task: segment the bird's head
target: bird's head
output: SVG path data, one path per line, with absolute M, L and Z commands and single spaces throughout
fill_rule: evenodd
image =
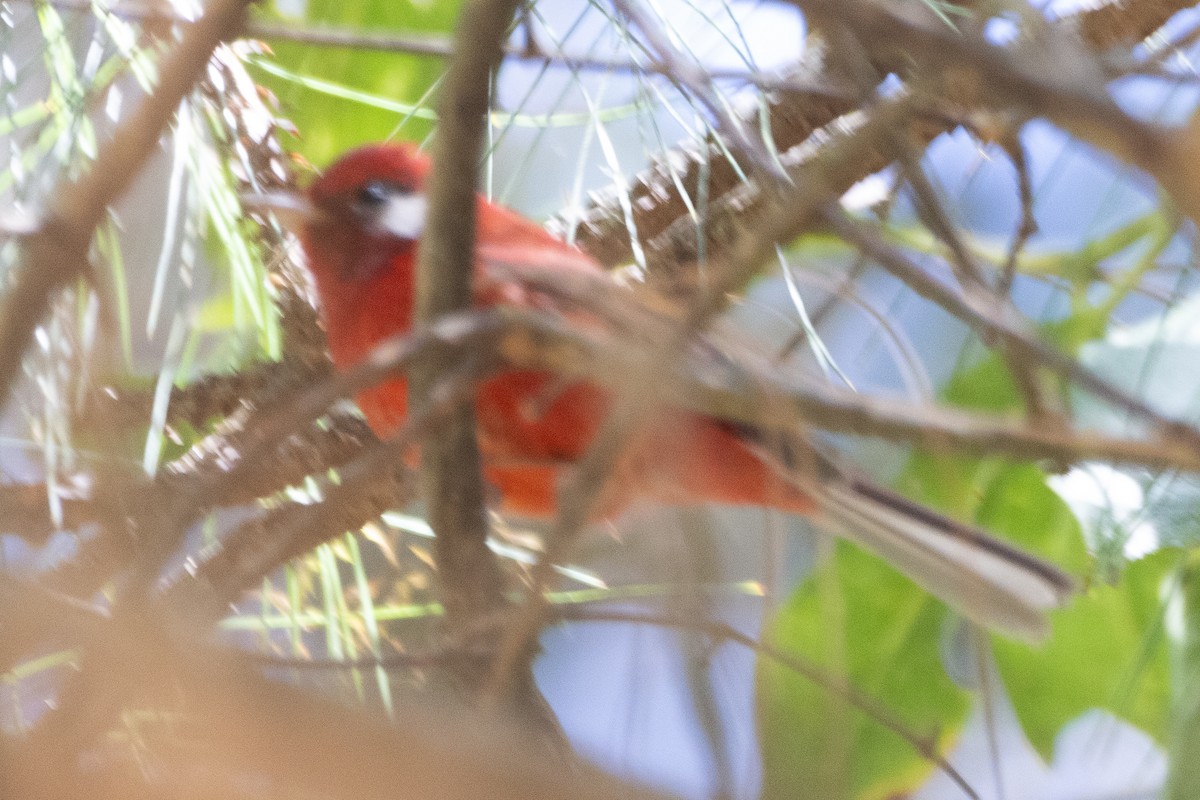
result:
M 326 170 L 309 188 L 309 199 L 316 213 L 309 223 L 319 228 L 334 224 L 349 226 L 368 236 L 413 241 L 419 239 L 424 229 L 426 213 L 425 180 L 429 170 L 429 159 L 409 143 L 385 143 L 361 147 L 346 154 Z
M 425 226 L 427 207 L 424 187 L 429 168 L 429 160 L 412 145 L 404 143 L 388 143 L 366 146 L 349 152 L 328 168 L 309 188 L 307 196 L 310 211 L 300 229 L 313 273 L 321 284 L 333 279 L 341 283 L 367 283 L 395 264 L 409 265 Z
M 302 237 L 310 268 L 321 290 L 338 285 L 369 284 L 389 269 L 408 266 L 424 229 L 427 209 L 424 187 L 429 168 L 428 158 L 409 143 L 387 143 L 364 146 L 345 154 L 312 183 L 305 194 L 274 193 L 243 196 L 247 210 L 270 211 Z

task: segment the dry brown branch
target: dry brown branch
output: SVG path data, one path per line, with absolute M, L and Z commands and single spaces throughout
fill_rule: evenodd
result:
M 417 268 L 417 326 L 427 325 L 442 315 L 471 307 L 474 248 L 476 166 L 482 147 L 485 116 L 489 107 L 489 77 L 501 58 L 500 45 L 519 4 L 511 0 L 473 0 L 463 5 L 456 34 L 456 53 L 447 70 L 440 101 L 440 125 L 433 152 L 433 168 L 428 188 L 430 222 L 423 236 Z M 504 603 L 500 570 L 485 543 L 488 529 L 484 506 L 480 458 L 476 442 L 473 407 L 464 404 L 437 433 L 422 440 L 422 484 L 432 526 L 437 533 L 437 559 L 448 623 L 453 626 Z M 435 353 L 412 371 L 410 394 L 419 402 L 454 363 Z
M 227 480 L 228 473 L 242 462 L 230 459 L 241 440 L 218 430 L 180 458 L 166 465 L 154 480 L 134 476 L 128 485 L 106 485 L 87 495 L 64 499 L 63 530 L 78 530 L 88 525 L 100 525 L 100 533 L 80 542 L 79 552 L 43 578 L 48 586 L 83 598 L 91 595 L 132 563 L 137 540 L 130 540 L 124 526 L 113 518 L 113 496 L 137 497 L 143 503 L 177 502 L 182 493 L 196 500 L 189 506 L 196 519 L 216 508 L 251 504 L 298 484 L 310 475 L 321 475 L 339 468 L 357 456 L 375 439 L 361 418 L 351 413 L 335 412 L 328 417 L 325 426 L 298 427 L 257 456 L 257 467 L 241 468 L 236 480 Z M 57 529 L 46 510 L 45 487 L 12 487 L 11 493 L 0 493 L 0 507 L 7 515 L 10 508 L 27 509 L 28 520 L 24 535 Z M 330 532 L 331 537 L 373 518 L 369 513 L 354 521 L 348 511 L 345 528 Z M 212 493 L 192 492 L 190 486 L 201 483 L 221 489 Z M 33 502 L 32 495 L 40 489 L 40 503 Z
M 395 448 L 376 444 L 345 469 L 338 484 L 326 487 L 320 503 L 289 502 L 261 517 L 243 523 L 229 533 L 213 548 L 196 554 L 187 569 L 167 579 L 163 601 L 175 615 L 210 624 L 216 622 L 241 595 L 291 560 L 347 532 L 359 529 L 387 510 L 404 506 L 415 498 L 415 482 L 405 468 L 395 465 L 398 458 Z
M 361 449 L 355 459 L 340 469 L 338 482 L 323 481 L 323 502 L 312 504 L 289 503 L 262 518 L 249 521 L 230 533 L 213 552 L 205 554 L 167 586 L 166 597 L 176 611 L 200 622 L 212 623 L 239 594 L 288 561 L 349 530 L 356 530 L 388 509 L 404 505 L 414 494 L 407 469 L 400 463 L 415 440 L 441 428 L 463 402 L 471 397 L 481 374 L 459 369 L 446 376 L 430 391 L 425 402 L 410 413 L 401 429 L 392 438 Z
M 415 323 L 419 327 L 436 321 L 440 316 L 471 308 L 473 297 L 477 165 L 482 148 L 486 117 L 490 106 L 490 77 L 501 61 L 503 41 L 519 5 L 519 0 L 469 0 L 462 6 L 455 36 L 455 51 L 444 77 L 439 103 L 439 127 L 433 150 L 433 167 L 428 187 L 429 217 L 418 256 Z M 473 403 L 461 402 L 435 431 L 426 432 L 421 440 L 422 486 L 429 523 L 436 532 L 435 551 L 440 589 L 448 626 L 452 629 L 505 604 L 504 583 L 497 559 L 487 546 L 488 525 Z M 506 696 L 506 707 L 528 722 L 551 750 L 564 752 L 570 749 L 553 713 L 540 694 L 532 676 L 532 652 L 525 653 L 515 671 L 514 691 Z M 435 352 L 415 365 L 408 385 L 413 407 L 429 396 L 439 380 L 458 369 L 444 354 Z M 487 663 L 467 662 L 458 665 L 455 676 L 468 696 L 476 695 L 491 666 Z
M 144 560 L 151 548 L 159 561 L 174 550 L 186 528 L 213 508 L 250 502 L 255 498 L 268 496 L 309 476 L 342 466 L 376 440 L 360 418 L 335 413 L 325 431 L 312 426 L 336 402 L 391 375 L 405 373 L 417 358 L 441 350 L 461 358 L 493 352 L 504 321 L 487 315 L 472 322 L 453 317 L 435 323 L 424 331 L 384 343 L 357 368 L 284 395 L 233 424 L 224 425 L 150 480 L 138 475 L 125 482 L 104 486 L 74 510 L 78 518 L 103 525 L 102 535 L 85 544 L 81 556 L 59 568 L 53 580 L 54 586 L 86 596 L 130 563 L 139 547 Z M 346 515 L 323 518 L 347 523 L 341 530 L 330 530 L 331 536 L 360 525 L 378 514 L 348 511 Z M 128 529 L 148 528 L 153 532 L 153 539 L 130 539 Z M 25 492 L 12 490 L 23 508 Z M 264 540 L 262 547 L 279 548 L 273 540 Z M 355 502 L 352 509 L 374 508 Z M 481 362 L 481 370 L 492 364 Z
M 726 226 L 692 223 L 688 219 L 688 203 L 680 193 L 680 185 L 692 197 L 701 196 L 697 189 L 703 182 L 705 196 L 714 202 L 743 184 L 721 148 L 692 143 L 658 157 L 652 165 L 629 180 L 628 196 L 633 215 L 633 226 L 627 226 L 622 202 L 614 189 L 594 194 L 589 207 L 576 219 L 575 212 L 563 212 L 551 222 L 554 229 L 564 233 L 578 224 L 575 241 L 604 265 L 616 266 L 634 261 L 629 232 L 634 230 L 652 271 L 656 268 L 668 270 L 678 254 L 695 258 L 697 237 L 703 237 L 708 252 L 717 251 L 725 239 Z M 850 98 L 837 98 L 800 91 L 780 91 L 767 96 L 766 113 L 772 136 L 780 152 L 785 152 L 819 134 L 809 152 L 817 152 L 825 139 L 837 133 L 839 119 L 858 107 Z M 1108 41 L 1136 42 L 1150 35 L 1173 13 L 1192 4 L 1184 0 L 1133 0 L 1109 3 L 1098 9 L 1080 11 L 1055 22 L 1056 26 L 1077 27 L 1087 44 L 1103 49 Z M 843 85 L 843 77 L 827 67 L 819 50 L 808 63 L 796 66 L 805 83 Z M 866 154 L 857 171 L 832 189 L 844 191 L 859 180 L 886 167 L 894 159 L 887 150 Z M 915 129 L 926 142 L 960 124 L 956 118 L 922 120 Z M 753 215 L 758 205 L 752 189 L 744 189 L 736 207 L 745 215 Z M 674 226 L 679 233 L 668 237 L 666 232 Z
M 306 391 L 295 391 L 258 409 L 246 419 L 229 421 L 150 481 L 138 475 L 101 488 L 95 499 L 92 518 L 104 525 L 102 535 L 86 545 L 80 558 L 59 568 L 54 585 L 87 594 L 135 558 L 139 563 L 139 577 L 134 584 L 146 588 L 155 577 L 167 557 L 176 550 L 189 526 L 215 508 L 245 502 L 275 493 L 311 474 L 318 474 L 342 465 L 375 439 L 359 418 L 336 414 L 327 430 L 314 429 L 311 424 L 326 413 L 331 404 L 390 374 L 407 370 L 415 358 L 455 340 L 481 344 L 470 337 L 479 331 L 436 324 L 428 333 L 381 346 L 374 357 L 349 374 L 329 377 Z M 358 525 L 373 517 L 369 513 L 355 520 Z M 347 516 L 333 517 L 349 523 Z
M 1189 168 L 1200 149 L 1200 120 L 1182 131 L 1144 122 L 1125 113 L 1108 94 L 1100 65 L 1075 38 L 1049 28 L 1044 31 L 1035 54 L 1026 47 L 1019 52 L 990 44 L 981 34 L 954 32 L 926 6 L 887 7 L 872 0 L 844 3 L 829 0 L 793 0 L 797 6 L 847 26 L 866 47 L 892 52 L 897 41 L 904 41 L 905 52 L 915 55 L 922 70 L 962 70 L 971 80 L 956 79 L 955 102 L 986 107 L 1021 110 L 1044 118 L 1077 137 L 1150 174 L 1169 192 L 1184 215 L 1200 220 L 1200 190 L 1190 178 Z
M 1193 5 L 1189 0 L 1101 0 L 1090 7 L 1064 17 L 1061 21 L 1076 28 L 1083 39 L 1093 48 L 1100 52 L 1120 45 L 1133 46 L 1164 25 L 1174 14 Z
M 215 423 L 251 409 L 262 408 L 278 397 L 325 377 L 329 373 L 328 363 L 323 370 L 300 370 L 291 362 L 259 362 L 232 373 L 203 375 L 185 386 L 172 388 L 167 425 L 185 424 L 197 430 L 204 430 Z M 87 406 L 77 419 L 78 426 L 86 430 L 115 425 L 119 430 L 131 430 L 144 426 L 150 417 L 154 396 L 153 389 L 134 390 L 106 387 L 92 394 Z

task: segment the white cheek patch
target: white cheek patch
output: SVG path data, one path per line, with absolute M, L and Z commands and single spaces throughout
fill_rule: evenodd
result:
M 425 228 L 427 213 L 427 201 L 424 194 L 414 193 L 415 194 L 398 195 L 390 198 L 380 212 L 378 226 L 393 236 L 403 239 L 416 240 L 420 238 Z

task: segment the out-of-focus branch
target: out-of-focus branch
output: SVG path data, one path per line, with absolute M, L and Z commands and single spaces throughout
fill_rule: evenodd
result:
M 895 439 L 949 452 L 1071 463 L 1094 460 L 1200 472 L 1200 451 L 1184 439 L 1169 436 L 1155 439 L 1116 438 L 1099 432 L 1052 428 L 960 410 L 910 404 L 839 390 L 821 384 L 801 385 L 779 380 L 770 362 L 764 362 L 745 351 L 722 362 L 707 356 L 712 351 L 729 352 L 730 343 L 703 342 L 673 370 L 661 372 L 662 381 L 656 388 L 662 402 L 682 406 L 723 419 L 770 429 L 819 428 L 831 431 Z M 492 336 L 506 368 L 547 370 L 569 378 L 590 379 L 617 390 L 629 384 L 631 371 L 639 367 L 628 356 L 645 344 L 619 336 L 601 340 L 575 329 L 556 318 L 514 310 L 503 312 L 505 323 L 493 316 Z
M 847 392 L 818 383 L 802 384 L 780 379 L 772 364 L 734 341 L 701 339 L 672 370 L 662 371 L 656 391 L 661 401 L 746 425 L 783 430 L 806 427 L 894 439 L 950 452 L 1072 463 L 1091 459 L 1200 472 L 1200 452 L 1185 438 L 1170 436 L 1142 440 L 1036 425 L 959 410 L 908 404 Z M 528 286 L 554 294 L 578 308 L 602 316 L 616 334 L 604 338 L 582 331 L 557 317 L 514 309 L 494 309 L 449 316 L 427 331 L 385 342 L 357 369 L 309 389 L 265 413 L 274 425 L 264 428 L 254 419 L 248 423 L 264 440 L 290 441 L 331 403 L 385 377 L 400 374 L 422 354 L 439 348 L 461 359 L 473 352 L 482 368 L 468 377 L 476 382 L 501 369 L 529 369 L 553 372 L 568 380 L 590 380 L 617 390 L 628 385 L 639 365 L 629 357 L 669 334 L 673 321 L 639 305 L 631 292 L 613 285 L 607 294 L 596 286 L 572 286 L 552 275 Z M 248 447 L 240 461 L 220 470 L 220 482 L 201 495 L 213 502 L 240 502 L 258 490 L 252 485 L 242 491 L 271 451 Z M 369 446 L 364 452 L 363 438 L 340 446 L 339 462 L 362 452 L 342 476 L 343 484 L 353 484 L 352 474 L 387 471 Z M 184 469 L 180 480 L 198 480 Z M 713 352 L 727 353 L 724 359 L 711 358 Z
M 475 191 L 485 120 L 489 107 L 489 77 L 501 59 L 501 45 L 519 4 L 514 0 L 470 0 L 462 6 L 455 39 L 455 51 L 441 88 L 439 131 L 433 149 L 433 167 L 428 187 L 429 221 L 422 238 L 417 271 L 416 325 L 427 325 L 442 315 L 471 307 L 474 266 Z M 480 458 L 476 441 L 473 405 L 464 404 L 440 430 L 422 440 L 422 485 L 431 524 L 437 534 L 436 549 L 440 583 L 451 627 L 504 604 L 502 574 L 486 544 L 488 525 L 485 513 Z M 410 388 L 417 407 L 443 374 L 453 369 L 456 361 L 436 352 L 412 370 Z
M 330 404 L 379 380 L 404 372 L 421 354 L 440 349 L 460 359 L 474 353 L 482 368 L 470 380 L 481 380 L 494 370 L 513 368 L 551 371 L 569 379 L 591 380 L 617 390 L 627 387 L 637 367 L 629 357 L 668 335 L 674 320 L 636 302 L 636 295 L 616 285 L 572 285 L 566 276 L 525 274 L 529 287 L 605 319 L 607 329 L 622 332 L 614 338 L 597 338 L 554 317 L 509 308 L 447 317 L 430 329 L 383 343 L 361 367 L 309 388 L 246 421 L 246 434 L 218 441 L 212 458 L 193 452 L 149 484 L 127 487 L 127 492 L 156 504 L 181 504 L 197 515 L 214 506 L 240 503 L 281 488 L 261 475 L 291 463 L 289 483 L 354 459 L 326 501 L 336 500 L 345 513 L 327 516 L 311 507 L 283 509 L 233 532 L 227 542 L 229 552 L 202 556 L 200 569 L 225 603 L 236 590 L 261 577 L 297 548 L 288 531 L 304 529 L 303 541 L 311 545 L 375 517 L 388 502 L 369 480 L 353 477 L 364 471 L 385 479 L 396 461 L 381 462 L 365 444 L 373 439 L 354 417 L 336 422 L 328 434 L 304 434 Z M 1048 459 L 1060 464 L 1095 460 L 1200 471 L 1200 456 L 1186 437 L 1169 436 L 1140 440 L 1001 419 L 957 410 L 911 405 L 845 392 L 821 384 L 799 385 L 779 380 L 774 369 L 749 349 L 736 350 L 736 343 L 702 341 L 672 370 L 661 372 L 656 392 L 661 401 L 759 428 L 789 430 L 803 426 L 904 441 L 943 451 L 1025 459 Z M 96 550 L 101 544 L 85 543 L 83 563 L 65 569 L 55 585 L 77 590 L 83 570 L 95 576 L 83 583 L 93 588 L 130 558 L 123 550 L 99 557 Z M 6 515 L 16 510 L 45 515 L 44 507 L 29 511 L 31 495 L 42 501 L 41 489 L 10 487 L 0 495 Z M 110 511 L 83 495 L 70 502 L 73 522 L 102 522 Z M 711 360 L 711 352 L 731 353 L 728 360 Z M 226 450 L 237 452 L 238 461 L 222 461 Z M 342 430 L 357 422 L 358 436 Z M 120 538 L 108 546 L 130 546 Z
M 297 389 L 253 411 L 247 419 L 227 424 L 171 464 L 152 480 L 139 477 L 100 487 L 92 499 L 81 499 L 71 506 L 75 519 L 107 526 L 106 535 L 85 544 L 80 557 L 59 568 L 54 581 L 57 587 L 87 595 L 129 561 L 133 543 L 124 527 L 130 515 L 127 505 L 135 506 L 132 519 L 139 520 L 153 509 L 162 509 L 155 518 L 154 539 L 137 541 L 140 550 L 153 549 L 160 558 L 171 551 L 188 525 L 213 508 L 247 502 L 279 491 L 306 476 L 341 466 L 375 440 L 360 418 L 334 413 L 326 431 L 312 427 L 333 403 L 390 376 L 407 372 L 416 358 L 440 351 L 465 355 L 491 353 L 505 323 L 493 312 L 468 323 L 456 316 L 441 320 L 420 331 L 382 343 L 357 368 Z M 18 510 L 29 505 L 22 492 L 13 491 Z M 38 524 L 42 529 L 51 525 L 48 515 Z M 371 519 L 369 513 L 353 521 L 359 524 Z M 135 498 L 138 502 L 128 505 L 125 498 Z
M 992 108 L 1011 109 L 1041 116 L 1079 138 L 1152 175 L 1172 196 L 1183 214 L 1200 221 L 1200 187 L 1192 178 L 1192 167 L 1200 156 L 1200 118 L 1182 131 L 1145 122 L 1125 113 L 1109 95 L 1100 65 L 1075 38 L 1050 28 L 1035 52 L 995 46 L 981 35 L 954 31 L 924 5 L 886 6 L 872 0 L 792 0 L 803 9 L 833 18 L 851 30 L 866 46 L 891 52 L 899 40 L 924 71 L 962 70 L 971 80 L 961 80 L 954 100 Z
M 315 793 L 325 797 L 351 799 L 417 797 L 440 800 L 577 798 L 587 800 L 627 797 L 637 800 L 668 800 L 666 796 L 617 780 L 576 759 L 568 766 L 545 757 L 523 732 L 496 720 L 482 720 L 455 705 L 451 697 L 436 702 L 400 692 L 396 720 L 388 721 L 299 688 L 264 679 L 252 657 L 176 636 L 140 618 L 108 618 L 101 612 L 47 593 L 39 587 L 0 576 L 0 618 L 5 619 L 6 645 L 35 646 L 52 631 L 57 641 L 88 642 L 108 668 L 96 676 L 99 697 L 133 696 L 144 702 L 171 701 L 166 711 L 186 710 L 189 724 L 141 740 L 143 752 L 157 767 L 149 777 L 145 771 L 107 772 L 120 764 L 82 766 L 68 753 L 42 749 L 50 740 L 37 734 L 19 743 L 8 740 L 0 786 L 4 797 L 133 798 L 190 797 L 200 800 L 232 796 L 228 787 L 265 780 L 283 795 Z M 217 781 L 206 792 L 204 778 Z
M 236 372 L 204 375 L 184 386 L 172 388 L 167 421 L 168 426 L 186 424 L 198 430 L 247 410 L 265 407 L 270 401 L 326 377 L 330 369 L 301 370 L 289 362 L 264 362 L 252 364 Z M 94 393 L 77 419 L 77 424 L 85 429 L 102 426 L 115 426 L 121 430 L 131 430 L 145 426 L 154 402 L 154 389 L 126 389 L 107 387 Z
M 169 585 L 165 595 L 174 612 L 204 623 L 214 622 L 227 604 L 279 566 L 343 532 L 360 528 L 388 509 L 402 505 L 414 495 L 407 470 L 401 463 L 406 450 L 415 440 L 441 428 L 465 401 L 471 398 L 481 374 L 465 373 L 460 369 L 444 376 L 422 405 L 408 415 L 400 431 L 385 442 L 377 442 L 360 450 L 358 457 L 339 470 L 338 482 L 324 481 L 322 502 L 315 504 L 290 503 L 262 518 L 244 523 L 226 537 L 213 552 L 201 556 L 194 567 L 183 572 Z
M 641 624 L 702 633 L 717 640 L 731 642 L 754 652 L 757 656 L 781 666 L 812 682 L 834 695 L 842 698 L 877 724 L 899 737 L 942 772 L 972 800 L 978 800 L 979 795 L 966 779 L 938 750 L 936 734 L 918 735 L 887 706 L 841 678 L 800 656 L 794 655 L 768 642 L 756 639 L 729 624 L 715 619 L 648 612 L 582 608 L 556 608 L 556 617 L 566 621 Z
M 218 431 L 163 468 L 154 480 L 137 475 L 125 483 L 104 485 L 91 493 L 58 494 L 64 510 L 61 528 L 76 531 L 89 524 L 100 528 L 99 533 L 80 542 L 76 555 L 58 565 L 42 579 L 51 587 L 87 598 L 132 562 L 136 545 L 119 523 L 122 497 L 136 498 L 147 504 L 182 502 L 196 518 L 216 508 L 250 504 L 303 482 L 305 478 L 339 468 L 359 455 L 375 438 L 362 419 L 351 413 L 333 412 L 322 426 L 299 426 L 279 438 L 274 447 L 257 455 L 255 462 L 239 469 L 237 449 L 241 436 Z M 48 511 L 45 486 L 13 487 L 0 490 L 0 518 L 18 520 L 25 526 L 18 532 L 28 540 L 33 535 L 46 535 L 57 528 Z M 329 532 L 330 537 L 357 527 L 378 515 L 348 511 L 342 519 L 346 526 Z M 189 487 L 200 484 L 216 488 L 210 493 L 190 492 Z M 226 479 L 230 470 L 237 470 L 236 479 Z M 359 508 L 360 504 L 350 503 L 347 508 Z M 20 517 L 10 516 L 15 512 L 24 512 Z
M 1058 22 L 1074 27 L 1091 48 L 1101 51 L 1121 45 L 1133 46 L 1161 27 L 1175 14 L 1194 5 L 1190 0 L 1105 0 L 1093 7 L 1063 16 Z
M 428 325 L 443 315 L 469 309 L 473 301 L 477 169 L 490 103 L 491 76 L 502 58 L 502 45 L 520 4 L 519 0 L 467 0 L 462 7 L 455 37 L 455 52 L 442 83 L 439 104 L 439 126 L 433 149 L 433 166 L 428 187 L 429 213 L 418 256 L 416 296 L 416 325 Z M 422 485 L 429 522 L 436 533 L 435 556 L 447 625 L 453 629 L 506 604 L 503 576 L 497 560 L 487 545 L 488 524 L 473 402 L 468 398 L 457 406 L 436 430 L 421 437 Z M 505 697 L 507 709 L 525 720 L 551 750 L 565 752 L 569 747 L 555 717 L 532 680 L 532 653 L 526 652 L 516 667 L 514 690 Z M 430 400 L 437 382 L 458 371 L 455 358 L 437 351 L 414 366 L 409 386 L 413 409 Z M 468 695 L 478 695 L 491 664 L 466 660 L 453 673 Z

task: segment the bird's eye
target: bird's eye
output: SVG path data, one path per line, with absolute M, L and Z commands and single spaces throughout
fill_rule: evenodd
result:
M 357 202 L 362 206 L 369 208 L 374 208 L 384 205 L 393 195 L 398 193 L 398 186 L 381 181 L 370 181 L 359 189 L 356 198 Z

